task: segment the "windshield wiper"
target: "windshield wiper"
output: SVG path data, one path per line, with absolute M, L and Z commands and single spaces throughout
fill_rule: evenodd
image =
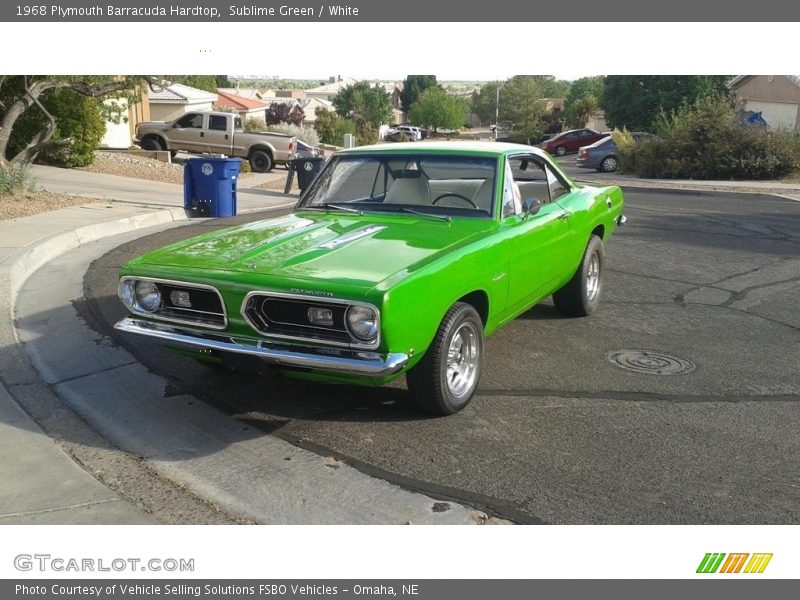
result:
M 355 213 L 363 217 L 363 210 L 344 206 L 338 203 L 326 203 L 321 205 L 322 208 L 326 208 L 331 207 L 340 210 Z
M 403 212 L 428 217 L 449 222 L 452 220 L 450 216 L 446 216 L 428 213 L 427 213 L 410 208 L 406 207 L 401 207 L 399 211 Z

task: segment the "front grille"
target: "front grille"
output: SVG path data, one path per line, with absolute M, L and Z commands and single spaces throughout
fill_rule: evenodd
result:
M 253 327 L 262 334 L 324 341 L 347 345 L 353 341 L 345 325 L 345 313 L 349 305 L 311 298 L 298 298 L 256 294 L 247 299 L 243 313 Z M 332 325 L 322 325 L 310 323 L 308 314 L 310 308 L 322 308 L 332 310 Z
M 220 327 L 225 327 L 225 315 L 220 298 L 216 291 L 194 288 L 179 284 L 157 282 L 156 284 L 161 292 L 163 303 L 163 308 L 159 315 L 168 318 L 190 323 L 205 324 Z M 181 291 L 189 293 L 191 308 L 175 305 L 171 297 L 173 291 Z

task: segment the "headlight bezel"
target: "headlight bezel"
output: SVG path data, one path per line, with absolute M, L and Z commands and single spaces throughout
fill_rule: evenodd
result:
M 211 285 L 153 277 L 130 275 L 124 275 L 120 277 L 118 288 L 118 296 L 129 311 L 136 315 L 177 324 L 188 325 L 205 329 L 224 330 L 228 328 L 228 318 L 226 304 L 219 290 Z M 166 307 L 164 292 L 158 285 L 181 288 L 189 291 L 194 290 L 213 293 L 217 298 L 219 306 L 219 312 L 211 311 L 203 313 L 213 316 L 218 322 L 181 318 L 170 313 L 173 309 Z M 148 282 L 155 286 L 159 291 L 161 298 L 159 307 L 154 311 L 148 311 L 137 299 L 136 284 L 140 282 Z
M 345 313 L 345 326 L 350 335 L 360 343 L 367 344 L 373 344 L 377 342 L 380 334 L 380 316 L 379 311 L 375 307 L 365 304 L 351 304 L 347 309 Z M 365 335 L 360 334 L 355 330 L 366 322 L 369 323 L 366 327 L 372 333 Z M 360 320 L 356 320 L 355 326 L 352 321 L 355 314 L 360 312 L 363 316 Z

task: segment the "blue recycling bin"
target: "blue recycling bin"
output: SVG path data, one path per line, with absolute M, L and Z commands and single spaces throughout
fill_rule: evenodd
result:
M 199 157 L 189 159 L 184 167 L 184 208 L 193 212 L 199 216 L 222 217 L 231 217 L 237 215 L 237 182 L 242 160 L 237 158 Z

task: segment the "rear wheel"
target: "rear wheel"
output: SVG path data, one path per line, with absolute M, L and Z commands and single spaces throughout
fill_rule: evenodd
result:
M 617 170 L 618 166 L 618 161 L 616 157 L 612 155 L 608 155 L 601 161 L 600 168 L 601 172 L 613 172 Z
M 254 150 L 249 157 L 249 161 L 252 171 L 260 173 L 271 171 L 273 164 L 272 158 L 267 151 L 260 150 Z
M 463 409 L 470 401 L 476 389 L 480 377 L 483 349 L 483 326 L 480 316 L 471 305 L 459 302 L 452 306 L 443 319 L 431 344 L 422 360 L 407 374 L 408 388 L 414 402 L 424 411 L 439 415 L 451 415 Z
M 599 305 L 602 288 L 602 275 L 604 263 L 604 247 L 600 238 L 596 235 L 592 235 L 587 246 L 579 268 L 570 281 L 562 288 L 552 295 L 557 310 L 564 316 L 577 317 L 587 316 L 593 313 Z
M 567 151 L 566 147 L 562 145 L 559 145 L 555 150 L 555 155 L 560 157 L 565 155 Z

